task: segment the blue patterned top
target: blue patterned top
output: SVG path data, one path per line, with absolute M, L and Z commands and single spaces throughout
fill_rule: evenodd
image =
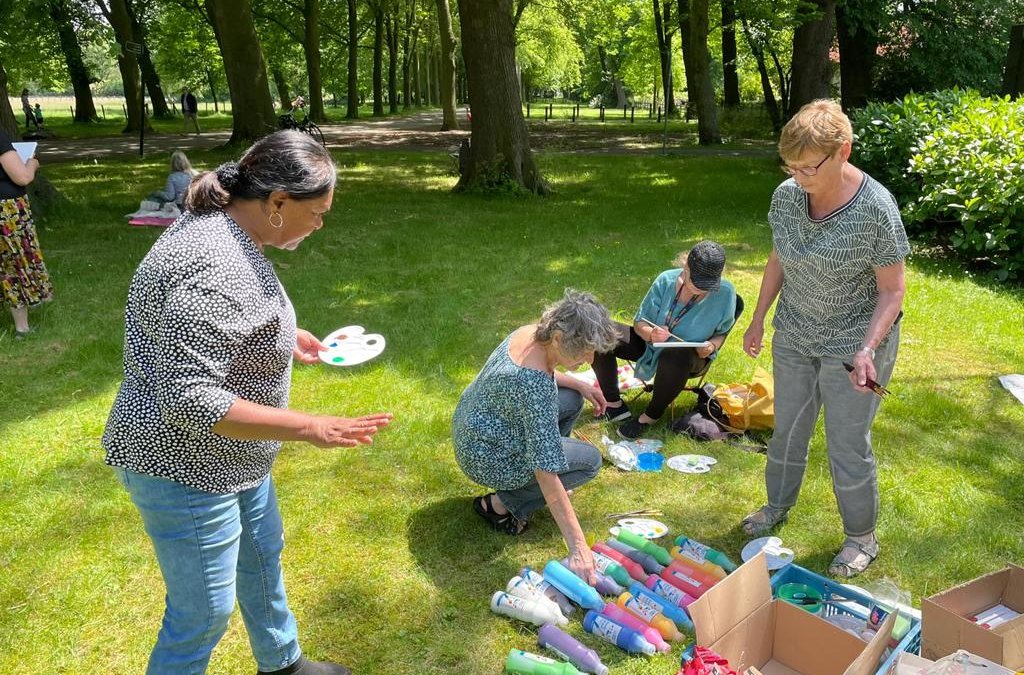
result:
M 544 372 L 516 364 L 509 355 L 510 334 L 494 351 L 471 384 L 465 389 L 455 410 L 452 429 L 456 460 L 468 477 L 479 484 L 496 489 L 507 490 L 519 488 L 533 480 L 535 469 L 559 474 L 568 470 L 558 426 L 558 400 L 557 387 L 552 376 Z

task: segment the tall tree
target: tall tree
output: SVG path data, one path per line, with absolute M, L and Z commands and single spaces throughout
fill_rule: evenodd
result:
M 879 41 L 879 24 L 882 18 L 882 12 L 878 0 L 846 0 L 836 5 L 836 24 L 840 57 L 841 99 L 843 108 L 849 110 L 865 106 L 871 96 L 875 59 Z
M 792 80 L 788 110 L 790 114 L 794 114 L 804 105 L 816 99 L 830 97 L 832 69 L 829 55 L 834 35 L 834 21 L 836 0 L 811 0 L 810 4 L 815 8 L 813 14 L 795 28 L 793 37 L 792 68 Z
M 760 36 L 755 36 L 753 30 L 745 17 L 742 17 L 741 24 L 749 47 L 756 60 L 763 94 L 763 99 L 775 133 L 780 133 L 783 126 L 783 113 L 774 94 L 773 87 L 766 61 L 763 45 Z
M 695 97 L 699 89 L 699 84 L 694 81 L 695 67 L 693 62 L 694 48 L 692 41 L 691 0 L 677 0 L 677 19 L 679 27 L 681 49 L 683 61 L 687 92 L 686 119 L 691 119 L 696 113 L 696 104 Z
M 722 46 L 723 78 L 723 98 L 725 107 L 736 107 L 740 105 L 740 96 L 737 57 L 737 45 L 735 27 L 736 21 L 735 0 L 721 0 L 722 28 L 721 42 Z
M 11 138 L 16 139 L 19 135 L 18 123 L 10 103 L 7 72 L 2 62 L 0 62 L 0 129 Z
M 463 57 L 466 65 L 470 102 L 473 113 L 472 133 L 469 159 L 457 187 L 463 189 L 510 182 L 538 194 L 546 193 L 548 188 L 533 160 L 526 123 L 523 114 L 515 61 L 515 26 L 527 3 L 521 0 L 514 4 L 512 0 L 459 0 Z
M 48 0 L 47 10 L 57 34 L 61 50 L 64 56 L 75 97 L 74 122 L 92 122 L 98 119 L 90 85 L 91 78 L 83 57 L 82 49 L 73 23 L 71 6 L 68 0 Z
M 399 107 L 397 81 L 397 72 L 399 56 L 399 25 L 397 12 L 392 8 L 385 20 L 386 30 L 386 39 L 388 51 L 388 93 L 389 113 L 398 113 Z
M 383 64 L 385 12 L 382 2 L 376 2 L 371 7 L 374 23 L 373 62 L 372 82 L 373 98 L 373 116 L 384 116 L 383 85 Z
M 448 0 L 436 0 L 436 8 L 439 27 L 440 45 L 440 95 L 442 111 L 442 131 L 458 129 L 458 123 L 456 113 L 456 43 L 449 4 Z
M 654 18 L 661 68 L 661 78 L 666 114 L 671 116 L 676 114 L 675 98 L 673 89 L 672 58 L 672 47 L 671 10 L 672 0 L 656 0 L 652 0 Z
M 117 62 L 122 81 L 127 115 L 126 126 L 122 132 L 138 132 L 144 124 L 149 129 L 149 121 L 142 115 L 141 106 L 143 94 L 140 84 L 139 64 L 135 55 L 127 50 L 124 46 L 134 41 L 134 33 L 132 20 L 126 0 L 110 0 L 109 6 L 102 0 L 96 0 L 98 7 L 113 29 L 116 41 L 119 47 Z
M 244 144 L 260 138 L 276 128 L 276 120 L 261 46 L 257 36 L 249 0 L 204 0 L 218 40 L 231 95 L 233 128 L 230 144 Z
M 348 20 L 347 98 L 346 119 L 357 119 L 359 115 L 358 68 L 358 33 L 356 0 L 347 0 Z
M 698 125 L 698 140 L 701 145 L 715 144 L 722 142 L 717 120 L 717 110 L 714 95 L 714 89 L 711 78 L 711 61 L 707 43 L 709 28 L 709 0 L 690 0 L 690 40 L 692 52 L 691 63 L 693 70 L 693 83 L 696 88 L 691 97 L 695 102 Z
M 418 24 L 415 20 L 416 14 L 416 0 L 409 0 L 404 16 L 404 28 L 402 40 L 402 63 L 403 95 L 402 110 L 408 110 L 412 107 L 413 86 L 412 75 L 414 55 L 417 51 Z
M 305 56 L 308 86 L 307 104 L 310 118 L 317 122 L 324 122 L 326 119 L 324 111 L 322 76 L 321 78 L 320 29 L 321 5 L 320 0 L 304 0 L 303 7 L 304 31 L 303 47 Z
M 158 118 L 166 119 L 172 116 L 167 103 L 165 94 L 149 48 L 146 28 L 143 15 L 147 8 L 144 4 L 126 0 L 125 5 L 130 17 L 134 42 L 141 46 L 141 53 L 138 57 L 143 85 L 148 92 L 153 110 L 153 115 Z

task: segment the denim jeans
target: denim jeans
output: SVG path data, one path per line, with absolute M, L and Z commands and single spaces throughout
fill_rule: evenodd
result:
M 269 476 L 258 486 L 238 493 L 218 494 L 201 491 L 164 478 L 148 476 L 116 467 L 115 471 L 141 515 L 146 531 L 152 541 L 167 591 L 163 622 L 149 660 L 147 675 L 188 675 L 204 673 L 214 647 L 225 632 L 237 598 L 259 670 L 272 671 L 288 666 L 300 657 L 296 621 L 287 605 L 281 565 L 283 530 L 274 487 Z
M 602 457 L 599 450 L 589 443 L 568 437 L 583 408 L 583 398 L 576 390 L 559 387 L 559 430 L 562 437 L 562 447 L 568 466 L 567 471 L 557 474 L 566 490 L 581 486 L 596 477 L 602 465 Z M 545 500 L 537 480 L 533 479 L 524 486 L 511 490 L 498 490 L 497 494 L 502 503 L 513 515 L 522 520 L 527 520 L 530 515 L 545 505 Z
M 877 521 L 879 498 L 876 463 L 871 444 L 871 426 L 881 401 L 875 394 L 858 392 L 853 388 L 841 358 L 804 356 L 789 346 L 781 335 L 776 334 L 772 347 L 775 395 L 774 405 L 775 429 L 767 448 L 766 481 L 768 505 L 777 509 L 788 509 L 796 503 L 808 461 L 809 445 L 820 411 L 824 407 L 826 444 L 833 489 L 846 535 L 851 537 L 873 533 Z M 886 386 L 892 374 L 898 350 L 899 328 L 897 323 L 877 350 L 875 361 L 878 383 Z

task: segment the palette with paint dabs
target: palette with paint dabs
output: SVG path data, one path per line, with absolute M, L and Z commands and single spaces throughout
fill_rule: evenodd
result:
M 319 353 L 320 360 L 328 365 L 339 366 L 353 366 L 370 360 L 382 353 L 386 345 L 385 338 L 379 334 L 367 334 L 362 326 L 354 325 L 342 327 L 334 331 L 321 341 L 328 349 Z

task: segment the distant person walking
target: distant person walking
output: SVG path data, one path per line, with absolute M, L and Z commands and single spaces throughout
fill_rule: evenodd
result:
M 36 103 L 34 110 L 34 116 L 37 124 L 40 128 L 44 126 L 44 118 L 40 103 Z
M 39 126 L 33 108 L 29 101 L 29 90 L 26 88 L 22 90 L 21 97 L 22 106 L 25 117 L 26 131 L 30 126 L 38 130 Z
M 183 129 L 187 134 L 189 120 L 191 120 L 195 128 L 195 133 L 200 135 L 201 131 L 198 124 L 198 103 L 196 98 L 189 88 L 184 88 L 180 100 L 183 117 Z

